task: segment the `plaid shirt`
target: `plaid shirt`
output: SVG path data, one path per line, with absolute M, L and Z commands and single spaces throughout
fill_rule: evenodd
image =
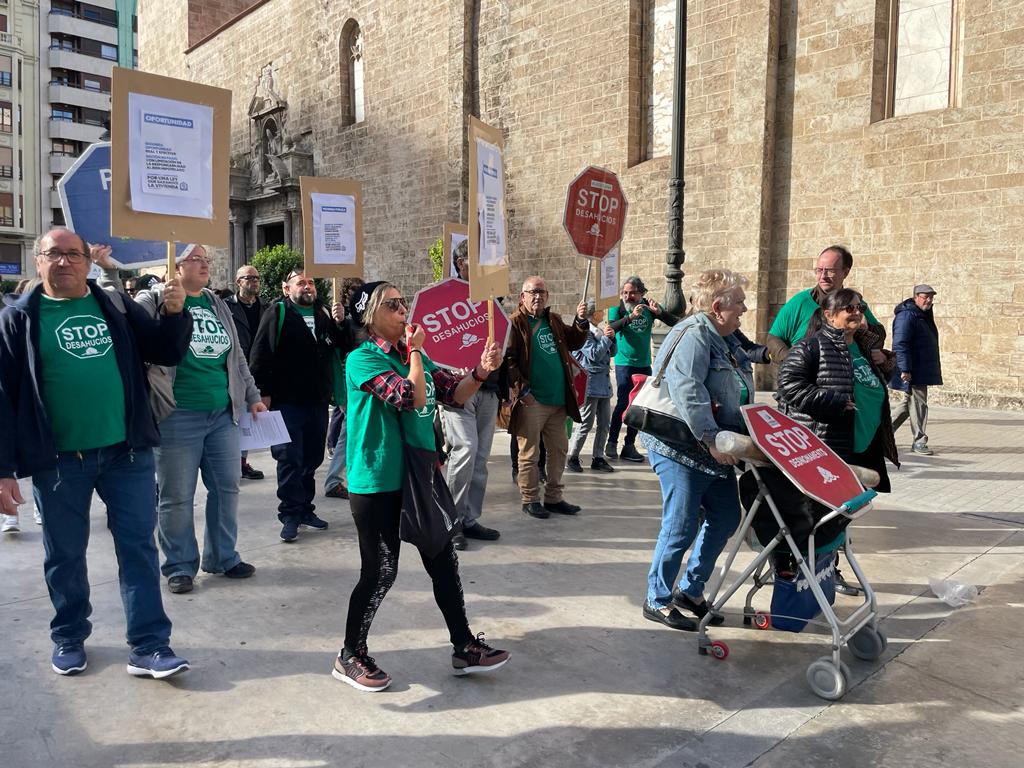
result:
M 362 384 L 361 388 L 401 411 L 414 411 L 414 386 L 412 381 L 391 370 L 376 376 Z M 435 400 L 448 406 L 460 407 L 454 400 L 455 391 L 461 379 L 443 369 L 439 368 L 433 372 L 432 377 L 435 387 Z M 398 347 L 401 356 L 406 348 L 402 341 L 397 345 L 371 333 L 370 339 L 388 355 L 394 346 Z

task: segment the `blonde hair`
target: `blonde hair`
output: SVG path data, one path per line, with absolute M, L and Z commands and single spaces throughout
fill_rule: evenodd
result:
M 374 323 L 376 314 L 381 310 L 386 295 L 389 290 L 393 289 L 397 290 L 397 286 L 388 282 L 383 282 L 375 288 L 367 301 L 366 307 L 363 313 L 363 324 L 367 330 L 371 330 Z
M 748 283 L 748 279 L 744 276 L 728 269 L 711 269 L 703 272 L 698 276 L 691 294 L 691 312 L 699 312 L 710 313 L 714 302 L 719 301 L 722 306 L 729 306 L 735 303 L 737 290 L 744 288 Z

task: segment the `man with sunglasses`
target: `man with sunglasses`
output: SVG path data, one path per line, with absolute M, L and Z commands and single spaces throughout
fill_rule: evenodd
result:
M 351 331 L 344 323 L 344 307 L 337 302 L 330 311 L 318 298 L 314 280 L 300 268 L 290 271 L 282 285 L 283 297 L 265 310 L 250 355 L 251 371 L 266 407 L 280 411 L 291 438 L 289 443 L 272 447 L 272 455 L 277 460 L 278 498 L 278 518 L 282 525 L 280 537 L 285 542 L 295 542 L 300 525 L 315 530 L 325 530 L 329 524 L 314 513 L 315 471 L 323 461 L 328 423 L 328 405 L 333 387 L 333 358 L 337 349 L 345 356 L 355 346 Z
M 566 418 L 580 422 L 580 413 L 572 383 L 569 353 L 582 347 L 589 333 L 585 301 L 579 302 L 572 323 L 566 323 L 547 306 L 548 292 L 543 278 L 531 276 L 524 282 L 518 306 L 511 319 L 510 341 L 503 365 L 503 378 L 507 383 L 512 403 L 509 431 L 519 443 L 519 467 L 518 480 L 524 513 L 536 518 L 548 518 L 551 512 L 570 515 L 576 514 L 580 508 L 564 500 L 562 480 L 568 446 Z M 548 470 L 542 505 L 538 459 L 541 437 L 546 445 Z
M 162 605 L 157 551 L 153 535 L 156 522 L 154 449 L 160 441 L 149 403 L 144 362 L 173 367 L 181 361 L 191 339 L 192 317 L 182 311 L 186 295 L 177 279 L 167 282 L 162 310 L 154 318 L 124 294 L 106 291 L 87 279 L 91 264 L 89 246 L 72 230 L 55 227 L 36 240 L 36 265 L 42 282 L 0 313 L 0 514 L 14 514 L 22 499 L 15 476 L 32 477 L 34 496 L 43 518 L 44 572 L 55 615 L 51 622 L 52 668 L 59 675 L 76 675 L 88 667 L 84 642 L 92 632 L 86 553 L 90 531 L 90 504 L 94 490 L 105 503 L 108 527 L 114 540 L 130 650 L 127 670 L 131 675 L 164 678 L 186 670 L 190 665 L 169 648 L 171 625 Z
M 237 270 L 235 281 L 238 292 L 224 300 L 232 316 L 237 333 L 239 346 L 247 361 L 250 357 L 253 340 L 264 312 L 269 303 L 260 296 L 261 277 L 257 269 L 250 265 L 244 265 Z M 264 480 L 264 473 L 250 465 L 247 460 L 247 452 L 243 451 L 241 457 L 241 477 L 250 480 Z

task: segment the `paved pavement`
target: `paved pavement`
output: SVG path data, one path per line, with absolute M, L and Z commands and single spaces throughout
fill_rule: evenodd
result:
M 727 766 L 1019 766 L 1024 749 L 1024 420 L 1021 414 L 933 408 L 933 457 L 906 456 L 891 493 L 854 527 L 856 550 L 877 591 L 890 645 L 878 663 L 848 661 L 854 679 L 845 700 L 831 704 L 814 697 L 804 681 L 807 664 L 828 650 L 823 634 L 763 632 L 743 627 L 734 615 L 712 635 L 728 642 L 732 653 L 724 662 L 697 655 L 695 636 L 652 625 L 640 616 L 648 559 L 659 525 L 660 493 L 647 465 L 627 465 L 611 477 L 586 473 L 568 478 L 568 497 L 586 508 L 580 516 L 539 521 L 523 516 L 511 483 L 506 436 L 496 439 L 485 522 L 503 531 L 500 543 L 477 544 L 460 556 L 472 627 L 514 654 L 509 666 L 491 676 L 452 677 L 446 633 L 416 553 L 406 550 L 397 584 L 379 613 L 370 636 L 371 651 L 396 682 L 382 694 L 362 694 L 330 678 L 331 663 L 341 638 L 348 595 L 358 575 L 358 552 L 346 502 L 323 499 L 319 511 L 332 526 L 288 546 L 277 539 L 272 480 L 243 483 L 239 549 L 259 570 L 248 583 L 204 576 L 192 594 L 164 596 L 175 625 L 174 647 L 195 665 L 187 675 L 164 682 L 129 678 L 116 573 L 101 504 L 94 505 L 90 570 L 94 607 L 89 670 L 76 678 L 60 678 L 49 670 L 51 609 L 42 578 L 40 533 L 26 512 L 22 533 L 0 536 L 0 765 L 12 768 L 43 766 L 254 766 L 272 768 L 327 766 L 618 766 L 720 768 Z M 977 604 L 952 611 L 930 595 L 928 577 L 954 578 L 983 588 Z M 263 453 L 253 462 L 272 475 L 271 459 Z

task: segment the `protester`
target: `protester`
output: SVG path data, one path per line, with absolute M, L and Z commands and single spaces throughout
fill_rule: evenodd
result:
M 641 439 L 660 484 L 663 496 L 662 525 L 653 555 L 643 616 L 674 629 L 692 631 L 698 627 L 695 620 L 681 614 L 681 608 L 701 620 L 709 610 L 703 593 L 718 558 L 740 519 L 737 483 L 734 468 L 736 459 L 717 450 L 714 439 L 720 430 L 747 432 L 739 407 L 750 402 L 754 393 L 751 362 L 735 335 L 746 309 L 744 288 L 748 279 L 727 269 L 706 270 L 697 277 L 692 300 L 692 314 L 673 328 L 662 342 L 655 364 L 659 371 L 668 362 L 664 379 L 671 399 L 688 429 L 671 442 L 643 432 Z M 692 549 L 686 567 L 676 589 L 672 588 L 688 547 Z M 719 625 L 723 618 L 715 615 L 710 622 Z
M 588 373 L 585 401 L 580 410 L 581 420 L 575 427 L 569 442 L 566 470 L 574 472 L 583 472 L 579 456 L 596 417 L 597 427 L 593 444 L 593 456 L 590 467 L 592 471 L 613 472 L 613 468 L 603 456 L 602 451 L 607 442 L 610 419 L 612 390 L 610 375 L 611 358 L 616 352 L 615 332 L 608 323 L 602 329 L 597 325 L 601 320 L 601 313 L 597 311 L 595 301 L 588 300 L 586 311 L 589 328 L 588 336 L 581 349 L 572 353 L 574 357 Z
M 332 369 L 335 352 L 347 353 L 354 343 L 343 327 L 344 308 L 336 303 L 329 314 L 323 304 L 318 301 L 315 283 L 300 267 L 288 273 L 282 285 L 284 296 L 264 312 L 251 352 L 251 371 L 266 406 L 280 412 L 291 439 L 288 443 L 272 447 L 272 455 L 277 460 L 278 498 L 278 518 L 282 525 L 280 537 L 285 542 L 296 541 L 299 525 L 316 530 L 326 530 L 329 524 L 315 514 L 315 471 L 323 461 L 328 418 L 327 409 L 332 389 Z
M 234 321 L 239 346 L 247 362 L 250 360 L 253 340 L 257 331 L 264 312 L 269 304 L 260 294 L 261 278 L 257 269 L 250 265 L 244 265 L 237 270 L 235 281 L 238 291 L 224 300 Z M 264 480 L 264 473 L 250 465 L 247 459 L 247 451 L 241 451 L 241 478 L 252 480 Z
M 926 283 L 914 286 L 914 296 L 896 306 L 893 327 L 893 350 L 896 356 L 897 366 L 890 379 L 891 388 L 901 392 L 901 398 L 893 414 L 892 428 L 894 432 L 909 418 L 913 434 L 912 451 L 917 454 L 931 455 L 935 452 L 928 445 L 927 425 L 928 419 L 928 386 L 942 385 L 939 336 L 933 313 L 935 290 Z
M 227 305 L 207 287 L 210 275 L 210 260 L 203 245 L 188 247 L 178 259 L 178 279 L 186 294 L 184 308 L 194 318 L 191 342 L 183 360 L 175 367 L 153 366 L 149 379 L 155 400 L 164 404 L 158 415 L 162 444 L 155 450 L 159 492 L 158 533 L 164 561 L 161 569 L 171 593 L 191 593 L 198 570 L 239 580 L 252 576 L 256 568 L 242 559 L 236 549 L 238 493 L 240 472 L 238 463 L 239 419 L 247 408 L 253 415 L 266 409 L 254 384 Z M 206 489 L 204 546 L 201 559 L 195 533 L 194 510 L 197 476 L 200 472 Z M 154 319 L 164 303 L 165 287 L 157 286 L 135 298 Z
M 107 525 L 113 536 L 130 649 L 127 671 L 133 675 L 164 678 L 189 669 L 188 661 L 175 655 L 169 646 L 171 623 L 162 607 L 157 550 L 153 535 L 156 520 L 153 448 L 160 442 L 148 399 L 143 362 L 173 366 L 181 362 L 191 334 L 192 318 L 182 312 L 185 295 L 177 279 L 166 285 L 162 313 L 154 319 L 123 294 L 104 290 L 86 279 L 91 266 L 88 245 L 71 230 L 55 227 L 35 241 L 36 265 L 43 282 L 0 313 L 0 513 L 11 515 L 23 501 L 14 475 L 32 477 L 34 497 L 43 515 L 44 573 L 55 615 L 51 622 L 52 668 L 59 675 L 74 675 L 88 667 L 84 643 L 91 633 L 90 585 L 85 562 L 90 530 L 89 506 L 94 489 L 106 505 Z
M 619 305 L 609 308 L 608 323 L 616 333 L 617 347 L 615 358 L 615 368 L 617 399 L 612 415 L 605 455 L 609 458 L 619 458 L 633 462 L 643 462 L 643 456 L 634 448 L 637 432 L 635 428 L 627 426 L 621 453 L 617 451 L 617 442 L 628 400 L 633 387 L 632 375 L 651 375 L 651 342 L 654 320 L 658 319 L 666 325 L 673 326 L 679 319 L 665 310 L 655 301 L 646 299 L 647 289 L 640 276 L 632 276 L 623 281 Z
M 518 306 L 511 319 L 510 343 L 504 359 L 504 372 L 512 401 L 509 430 L 518 442 L 519 482 L 523 512 L 535 518 L 548 518 L 552 513 L 575 515 L 581 507 L 564 501 L 562 479 L 568 445 L 565 420 L 580 421 L 580 413 L 572 383 L 569 353 L 582 347 L 588 336 L 585 301 L 580 301 L 572 323 L 567 324 L 547 306 L 548 292 L 543 278 L 531 276 L 524 282 Z M 542 506 L 538 465 L 539 442 L 543 438 L 547 451 L 547 476 Z
M 432 420 L 437 401 L 451 405 L 466 403 L 500 362 L 500 350 L 494 342 L 487 342 L 479 365 L 460 379 L 433 364 L 422 350 L 425 334 L 422 328 L 406 326 L 407 304 L 398 289 L 387 282 L 365 284 L 349 308 L 356 322 L 364 324 L 367 338 L 348 356 L 346 368 L 348 399 L 349 439 L 347 445 L 350 505 L 358 534 L 361 560 L 360 578 L 350 598 L 344 644 L 335 661 L 332 676 L 362 691 L 381 691 L 390 685 L 391 679 L 368 654 L 367 636 L 376 611 L 396 578 L 400 546 L 399 525 L 402 502 L 402 480 L 405 469 L 403 443 L 433 452 L 436 446 Z M 507 663 L 509 652 L 490 648 L 481 635 L 473 636 L 467 621 L 457 555 L 451 542 L 434 558 L 421 552 L 422 562 L 433 583 L 434 598 L 445 619 L 453 646 L 452 663 L 457 674 L 495 670 Z
M 334 404 L 328 426 L 327 445 L 328 452 L 331 457 L 324 483 L 325 495 L 330 498 L 345 499 L 349 497 L 345 481 L 346 468 L 345 463 L 347 440 L 346 417 L 346 400 L 345 367 L 346 355 L 340 350 L 336 351 L 333 397 Z M 361 278 L 345 278 L 342 283 L 340 301 L 343 306 L 348 306 L 353 296 L 365 284 Z M 345 316 L 345 332 L 354 338 L 356 329 L 350 316 Z

